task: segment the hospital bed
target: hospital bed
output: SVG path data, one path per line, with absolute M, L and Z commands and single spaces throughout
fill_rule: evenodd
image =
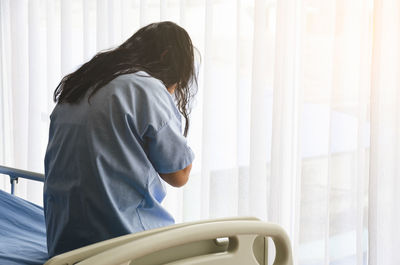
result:
M 0 265 L 4 260 L 9 264 L 25 264 L 70 265 L 74 264 L 85 265 L 91 264 L 106 265 L 157 265 L 161 264 L 176 265 L 190 264 L 197 265 L 225 265 L 229 264 L 260 265 L 272 264 L 279 265 L 293 265 L 290 241 L 284 230 L 278 225 L 261 221 L 252 217 L 227 218 L 184 223 L 127 235 L 90 245 L 59 255 L 47 260 L 44 218 L 42 208 L 21 199 L 13 195 L 0 191 L 0 228 L 18 234 L 17 237 L 0 230 Z M 0 174 L 5 174 L 10 177 L 12 194 L 14 193 L 15 185 L 19 178 L 25 178 L 38 181 L 44 181 L 43 175 L 37 173 L 0 166 Z M 9 216 L 6 211 L 10 211 L 10 207 L 13 203 L 17 205 L 15 209 L 23 209 L 28 215 L 27 222 L 33 226 L 22 226 L 23 233 L 19 225 L 15 230 L 12 226 L 16 224 L 25 212 L 11 212 L 10 224 L 6 223 Z M 269 242 L 268 238 L 272 239 L 275 247 L 275 257 L 273 263 L 268 263 L 268 254 L 273 247 Z M 34 239 L 32 244 L 27 244 L 28 239 Z M 21 260 L 16 259 L 19 252 Z M 34 257 L 22 257 L 26 254 Z M 11 226 L 5 229 L 5 225 Z

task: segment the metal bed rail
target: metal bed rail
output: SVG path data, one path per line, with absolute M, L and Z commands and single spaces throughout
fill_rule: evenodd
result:
M 0 165 L 0 174 L 8 175 L 10 178 L 11 190 L 11 194 L 14 194 L 15 188 L 15 184 L 18 183 L 18 179 L 21 178 L 37 181 L 42 182 L 44 182 L 44 174 L 13 168 Z

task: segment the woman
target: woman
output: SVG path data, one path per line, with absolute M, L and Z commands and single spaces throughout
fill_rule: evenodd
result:
M 189 36 L 185 30 L 172 22 L 153 23 L 142 28 L 120 46 L 112 50 L 100 53 L 83 65 L 76 71 L 64 77 L 54 92 L 54 100 L 58 103 L 51 115 L 49 141 L 45 158 L 44 206 L 47 231 L 47 240 L 49 257 L 90 244 L 126 234 L 173 224 L 173 218 L 160 204 L 165 196 L 165 188 L 162 180 L 175 187 L 183 186 L 187 181 L 194 156 L 186 141 L 189 124 L 190 103 L 195 93 L 191 85 L 197 80 L 194 68 L 194 49 Z M 184 135 L 181 132 L 181 114 L 185 119 Z

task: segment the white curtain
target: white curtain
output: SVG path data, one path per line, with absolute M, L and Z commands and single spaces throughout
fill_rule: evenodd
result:
M 197 156 L 189 183 L 182 189 L 170 188 L 165 205 L 176 218 L 177 222 L 225 216 L 250 215 L 282 224 L 291 237 L 296 264 L 306 265 L 349 264 L 391 265 L 400 264 L 400 257 L 396 251 L 400 246 L 400 179 L 400 91 L 400 4 L 398 0 L 235 0 L 0 0 L 0 164 L 42 172 L 44 152 L 47 144 L 49 116 L 54 106 L 52 94 L 61 77 L 72 71 L 99 51 L 119 44 L 143 25 L 162 20 L 171 20 L 186 28 L 201 54 L 199 91 L 193 111 L 189 141 Z M 21 180 L 17 189 L 18 195 L 41 205 L 42 185 Z M 0 175 L 0 188 L 9 190 L 9 179 Z
M 371 140 L 370 157 L 369 208 L 370 254 L 371 264 L 400 264 L 400 258 L 398 251 L 400 244 L 400 230 L 398 226 L 400 219 L 400 113 L 400 15 L 400 1 L 375 1 L 374 18 L 374 33 L 372 57 L 371 94 Z

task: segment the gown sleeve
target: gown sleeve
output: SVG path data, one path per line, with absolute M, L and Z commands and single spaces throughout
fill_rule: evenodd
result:
M 172 173 L 185 168 L 193 162 L 194 154 L 190 147 L 187 145 L 187 141 L 181 132 L 180 122 L 174 115 L 162 128 L 148 138 L 148 156 L 155 169 L 159 173 Z

